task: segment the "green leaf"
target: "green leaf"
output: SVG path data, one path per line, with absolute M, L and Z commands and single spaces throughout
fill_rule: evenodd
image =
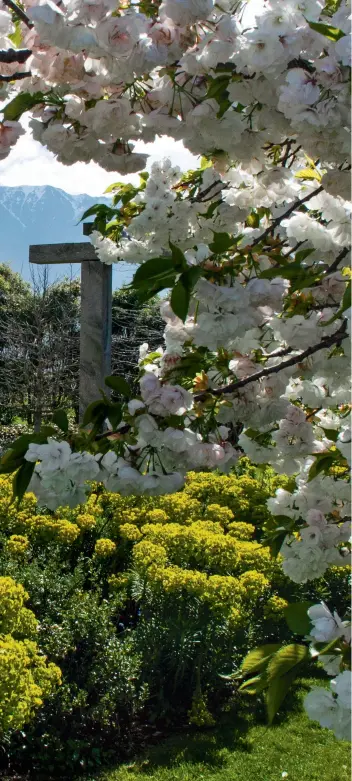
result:
M 22 37 L 21 24 L 19 20 L 18 19 L 15 23 L 15 32 L 8 36 L 14 45 L 14 48 L 21 48 L 22 41 L 23 39 Z
M 35 463 L 26 461 L 25 460 L 14 476 L 12 484 L 13 492 L 12 498 L 12 502 L 17 499 L 17 502 L 20 503 L 27 489 L 34 471 Z
M 148 260 L 140 266 L 135 273 L 132 282 L 132 287 L 137 287 L 142 283 L 154 280 L 158 278 L 159 279 L 170 274 L 171 270 L 174 271 L 174 263 L 171 257 L 158 257 L 156 258 L 152 258 Z
M 175 314 L 184 322 L 187 316 L 190 300 L 192 290 L 196 282 L 202 274 L 202 269 L 196 265 L 191 267 L 187 267 L 187 271 L 181 274 L 178 281 L 172 290 L 170 301 L 171 306 Z
M 155 281 L 148 284 L 141 285 L 135 288 L 132 283 L 127 289 L 135 289 L 137 293 L 140 303 L 144 303 L 153 298 L 160 292 L 173 286 L 175 282 L 175 274 L 167 276 L 155 278 Z
M 125 379 L 121 376 L 117 375 L 112 375 L 105 378 L 105 383 L 108 387 L 112 389 L 121 395 L 126 396 L 124 397 L 131 398 L 131 389 L 129 385 Z
M 228 92 L 224 92 L 224 96 L 216 98 L 218 103 L 219 103 L 219 110 L 217 114 L 217 118 L 220 119 L 232 105 L 232 101 L 227 98 L 229 97 L 223 97 L 228 95 Z
M 295 261 L 296 263 L 300 263 L 303 261 L 312 254 L 316 250 L 313 248 L 306 248 L 308 249 L 303 249 L 296 252 L 295 255 Z
M 104 194 L 106 194 L 114 191 L 124 186 L 125 185 L 121 182 L 117 182 L 112 184 L 105 189 Z
M 321 23 L 313 22 L 306 20 L 311 29 L 312 29 L 319 33 L 330 40 L 336 42 L 346 35 L 342 30 L 341 30 L 330 25 L 325 24 Z
M 5 121 L 17 121 L 23 113 L 31 109 L 36 105 L 42 103 L 44 100 L 44 94 L 41 92 L 30 93 L 24 92 L 19 94 L 2 109 Z
M 334 429 L 330 429 L 323 427 L 322 426 L 325 436 L 331 441 L 336 442 L 338 438 L 339 432 L 338 430 Z
M 310 601 L 306 601 L 302 602 L 289 604 L 284 610 L 284 614 L 287 624 L 291 631 L 296 634 L 303 635 L 309 634 L 311 627 L 311 623 L 307 611 L 314 603 Z
M 297 676 L 298 670 L 292 670 L 285 675 L 272 681 L 269 686 L 266 693 L 266 705 L 269 724 L 271 724 L 279 708 L 286 696 L 292 684 Z
M 232 235 L 224 232 L 214 232 L 214 237 L 213 241 L 209 245 L 210 250 L 216 254 L 222 254 L 228 250 L 237 243 Z
M 85 426 L 91 423 L 95 424 L 102 423 L 105 419 L 107 417 L 108 407 L 104 401 L 98 400 L 91 403 L 86 409 L 83 418 L 82 425 Z
M 223 75 L 212 80 L 205 98 L 207 100 L 213 98 L 218 99 L 222 94 L 226 92 L 230 80 L 229 76 L 223 76 Z
M 312 465 L 310 469 L 308 474 L 308 478 L 307 482 L 312 481 L 316 476 L 322 472 L 327 472 L 337 459 L 335 451 L 334 453 L 330 453 L 318 455 Z
M 119 214 L 119 210 L 111 207 L 104 204 L 95 204 L 86 210 L 78 222 L 81 222 L 88 217 L 96 215 L 95 223 L 100 218 L 106 222 L 106 220 L 110 220 L 114 217 Z
M 249 227 L 254 228 L 258 228 L 260 223 L 260 218 L 258 214 L 254 212 L 251 212 L 248 216 L 246 220 L 246 225 Z
M 122 408 L 121 404 L 117 403 L 113 404 L 109 405 L 108 413 L 107 417 L 114 429 L 116 429 L 122 419 Z
M 24 456 L 31 442 L 38 444 L 45 444 L 47 441 L 47 435 L 44 433 L 40 433 L 36 434 L 32 433 L 33 434 L 23 434 L 11 445 L 11 449 L 4 454 L 1 459 L 0 464 L 5 464 L 16 458 L 20 458 Z
M 59 409 L 54 412 L 52 419 L 54 424 L 60 428 L 64 433 L 67 433 L 69 428 L 69 424 L 67 415 L 65 411 L 61 409 Z
M 319 648 L 319 655 L 327 655 L 332 654 L 330 653 L 341 645 L 341 636 L 339 639 L 339 637 L 332 640 L 327 644 L 314 643 L 315 647 Z
M 344 293 L 342 301 L 341 306 L 336 316 L 336 318 L 340 316 L 343 312 L 350 308 L 352 304 L 351 297 L 351 280 L 347 285 Z
M 287 534 L 287 529 L 284 530 L 275 532 L 275 533 L 268 541 L 269 546 L 271 555 L 274 559 L 277 557 L 281 549 L 283 543 Z
M 321 176 L 318 171 L 315 170 L 310 168 L 304 168 L 306 169 L 302 169 L 296 173 L 295 172 L 295 177 L 299 179 L 312 180 L 316 180 L 320 182 L 322 177 Z
M 281 647 L 281 643 L 275 643 L 273 644 L 266 644 L 254 649 L 248 653 L 242 662 L 240 670 L 243 675 L 261 670 L 261 669 L 265 668 L 271 658 Z
M 321 325 L 325 327 L 331 324 L 341 317 L 341 316 L 345 310 L 350 308 L 352 304 L 351 297 L 351 282 L 348 282 L 347 286 L 346 286 L 340 308 L 335 313 L 330 319 Z
M 45 425 L 41 427 L 40 432 L 40 437 L 44 437 L 43 438 L 42 442 L 47 443 L 47 438 L 50 437 L 56 436 L 57 434 L 56 428 L 53 426 L 47 425 Z
M 181 280 L 179 280 L 173 288 L 172 290 L 170 302 L 173 312 L 184 322 L 187 316 L 190 300 L 190 290 L 186 289 Z
M 300 262 L 295 261 L 278 267 L 270 268 L 265 270 L 260 273 L 260 278 L 271 279 L 280 276 L 287 279 L 296 279 L 303 276 L 307 274 L 307 270 L 301 266 Z
M 309 656 L 309 651 L 306 646 L 298 644 L 290 644 L 279 649 L 269 661 L 267 672 L 269 682 L 276 678 L 280 678 L 286 674 L 290 670 L 295 667 L 303 661 Z
M 262 691 L 267 687 L 267 680 L 265 675 L 258 675 L 246 681 L 239 687 L 238 691 L 247 694 L 258 694 Z
M 172 259 L 175 270 L 179 272 L 187 270 L 188 266 L 186 259 L 182 251 L 175 245 L 169 240 L 169 244 L 171 251 L 172 255 Z

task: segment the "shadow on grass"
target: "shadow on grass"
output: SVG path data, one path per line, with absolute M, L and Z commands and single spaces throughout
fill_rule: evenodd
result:
M 250 724 L 245 720 L 235 719 L 235 713 L 231 720 L 229 712 L 224 720 L 223 717 L 215 729 L 199 730 L 188 730 L 181 734 L 177 734 L 148 752 L 148 766 L 141 768 L 145 774 L 152 774 L 157 767 L 171 767 L 180 763 L 201 764 L 216 768 L 220 768 L 227 763 L 227 752 L 238 750 L 249 752 L 253 749 L 246 737 Z
M 163 741 L 156 745 L 151 746 L 140 756 L 136 758 L 136 766 L 141 777 L 147 778 L 152 775 L 160 768 L 167 768 L 171 769 L 181 764 L 201 765 L 200 770 L 206 765 L 214 769 L 220 769 L 228 764 L 230 753 L 235 751 L 249 753 L 253 752 L 253 742 L 248 734 L 249 730 L 254 727 L 263 727 L 271 730 L 284 725 L 293 714 L 302 712 L 302 698 L 309 689 L 312 682 L 304 680 L 297 683 L 288 694 L 283 705 L 272 726 L 268 727 L 264 703 L 253 697 L 237 697 L 219 719 L 217 725 L 212 729 L 192 729 L 188 728 L 165 737 Z M 94 778 L 107 778 L 103 774 Z

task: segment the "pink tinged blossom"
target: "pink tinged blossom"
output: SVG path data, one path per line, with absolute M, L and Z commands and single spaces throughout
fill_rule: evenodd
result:
M 9 153 L 11 147 L 15 145 L 19 137 L 25 132 L 19 122 L 13 121 L 5 121 L 0 124 L 0 159 L 5 158 Z

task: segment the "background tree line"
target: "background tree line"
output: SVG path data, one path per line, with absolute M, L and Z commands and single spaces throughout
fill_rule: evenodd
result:
M 80 280 L 65 278 L 50 284 L 47 266 L 32 272 L 31 283 L 26 282 L 6 264 L 0 264 L 0 425 L 8 425 L 20 418 L 30 426 L 37 426 L 58 407 L 72 410 L 77 421 L 78 415 L 80 313 Z M 159 307 L 156 299 L 141 306 L 135 293 L 123 288 L 113 292 L 112 331 L 112 372 L 123 375 L 133 386 L 137 380 L 136 368 L 140 343 L 148 342 L 153 350 L 161 344 L 164 325 L 159 313 Z

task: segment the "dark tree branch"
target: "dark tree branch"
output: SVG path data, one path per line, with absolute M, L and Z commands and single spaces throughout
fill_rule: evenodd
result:
M 220 182 L 222 181 L 217 181 L 215 182 L 214 182 L 205 189 L 200 192 L 197 196 L 191 199 L 190 198 L 191 202 L 204 202 L 204 200 L 211 200 L 211 198 L 215 197 L 224 189 L 225 185 Z M 220 189 L 216 192 L 208 199 L 204 199 L 204 195 L 205 196 L 212 191 L 211 190 L 220 185 Z
M 16 50 L 12 48 L 5 50 L 0 50 L 0 62 L 7 63 L 12 63 L 14 62 L 23 63 L 30 57 L 32 53 L 30 49 L 20 49 Z
M 193 396 L 195 401 L 203 401 L 209 393 L 212 395 L 219 396 L 223 394 L 233 393 L 237 390 L 272 374 L 278 373 L 283 370 L 291 366 L 296 365 L 320 350 L 328 348 L 342 341 L 347 335 L 345 332 L 345 321 L 342 327 L 332 335 L 323 338 L 319 343 L 308 348 L 304 351 L 275 366 L 267 367 L 256 373 L 223 387 L 215 389 L 210 389 L 205 392 Z
M 26 13 L 19 7 L 17 5 L 13 0 L 2 0 L 3 4 L 13 11 L 16 15 L 29 29 L 33 28 L 33 24 L 30 20 Z
M 282 220 L 288 217 L 298 208 L 302 205 L 307 202 L 318 194 L 324 190 L 323 186 L 321 186 L 303 198 L 296 201 L 279 217 L 275 219 L 269 227 L 259 236 L 255 239 L 250 246 L 252 247 L 258 244 L 264 240 L 268 235 L 274 231 L 276 227 L 280 224 Z
M 294 348 L 290 347 L 285 347 L 287 348 L 281 348 L 266 355 L 265 357 L 269 358 L 276 357 L 281 357 L 286 355 L 292 352 Z
M 17 81 L 31 76 L 31 72 L 17 72 L 9 76 L 0 75 L 0 83 L 3 82 L 8 82 Z
M 310 73 L 314 73 L 316 69 L 309 61 L 303 59 L 299 58 L 291 60 L 288 64 L 287 67 L 288 69 L 299 68 L 303 69 L 309 72 Z
M 296 252 L 305 242 L 303 241 L 299 241 L 294 247 L 290 248 L 290 250 L 286 253 L 283 254 L 282 257 L 287 257 Z
M 342 250 L 331 264 L 325 271 L 324 276 L 328 276 L 330 274 L 334 272 L 338 269 L 339 264 L 344 258 L 348 253 L 350 250 L 349 246 L 342 249 Z
M 128 433 L 131 427 L 130 424 L 124 424 L 126 425 L 122 426 L 118 429 L 112 431 L 110 430 L 106 431 L 103 433 L 96 435 L 95 440 L 99 441 L 103 439 L 107 439 L 111 437 L 115 438 L 113 439 L 118 439 L 119 437 Z

